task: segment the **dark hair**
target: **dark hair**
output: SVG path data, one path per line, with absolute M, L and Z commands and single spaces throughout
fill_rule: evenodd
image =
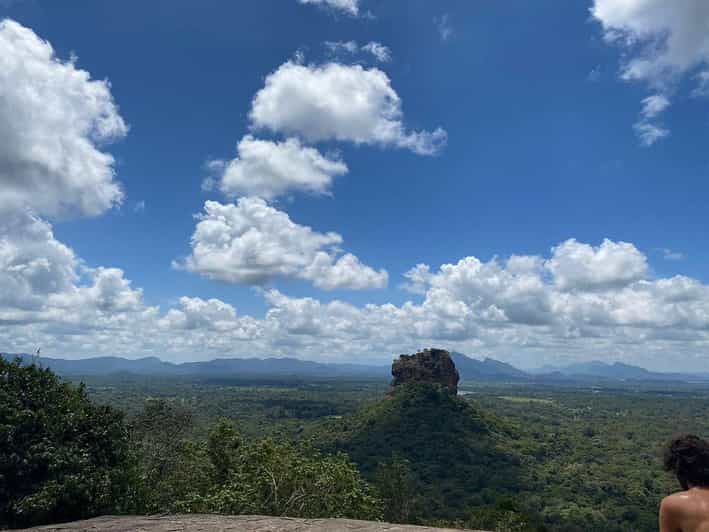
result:
M 663 460 L 665 470 L 675 474 L 683 489 L 695 486 L 702 487 L 709 487 L 709 443 L 696 435 L 685 434 L 673 438 L 666 447 Z

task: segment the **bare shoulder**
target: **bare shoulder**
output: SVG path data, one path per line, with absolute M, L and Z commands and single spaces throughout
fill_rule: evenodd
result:
M 689 492 L 684 491 L 683 492 L 679 492 L 666 496 L 661 503 L 661 511 L 669 513 L 674 513 L 683 509 L 691 504 Z
M 661 503 L 659 515 L 660 532 L 675 532 L 683 529 L 682 523 L 685 519 L 687 514 L 692 512 L 686 507 L 689 503 L 684 492 L 680 492 L 668 496 L 663 499 Z

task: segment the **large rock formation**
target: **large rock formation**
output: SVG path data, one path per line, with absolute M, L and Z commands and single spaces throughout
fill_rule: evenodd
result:
M 393 377 L 392 386 L 411 383 L 429 383 L 442 385 L 452 394 L 456 394 L 459 380 L 459 375 L 454 363 L 448 351 L 440 349 L 429 348 L 411 355 L 401 355 L 392 365 L 392 373 Z
M 343 519 L 300 519 L 280 517 L 255 516 L 188 515 L 173 515 L 169 516 L 105 516 L 83 521 L 38 527 L 29 530 L 87 532 L 107 531 L 114 532 L 180 532 L 184 531 L 199 532 L 223 532 L 228 531 L 259 532 L 343 532 L 347 531 L 366 532 L 415 532 L 454 531 L 447 529 L 401 525 Z

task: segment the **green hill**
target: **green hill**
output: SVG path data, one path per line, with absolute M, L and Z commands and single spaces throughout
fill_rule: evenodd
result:
M 505 423 L 463 399 L 449 393 L 441 386 L 429 384 L 407 384 L 396 388 L 385 398 L 353 417 L 328 425 L 325 431 L 331 450 L 344 451 L 357 463 L 366 477 L 373 481 L 389 504 L 387 519 L 429 522 L 458 520 L 468 522 L 473 515 L 514 509 L 505 504 L 505 495 L 512 495 L 519 490 L 520 460 L 510 444 L 516 432 Z

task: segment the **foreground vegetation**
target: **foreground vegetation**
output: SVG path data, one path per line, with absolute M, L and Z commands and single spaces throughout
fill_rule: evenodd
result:
M 603 389 L 466 383 L 462 389 L 470 394 L 453 398 L 433 386 L 407 386 L 388 396 L 385 381 L 160 380 L 128 377 L 88 379 L 86 387 L 68 386 L 48 371 L 0 362 L 0 441 L 9 443 L 0 448 L 0 524 L 16 526 L 79 518 L 100 513 L 210 512 L 345 517 L 483 528 L 493 530 L 655 530 L 658 500 L 677 486 L 659 467 L 660 446 L 674 433 L 686 431 L 709 434 L 709 389 L 686 386 Z
M 188 410 L 160 399 L 148 399 L 142 410 L 126 422 L 122 413 L 108 406 L 96 406 L 88 397 L 84 386 L 75 387 L 62 381 L 49 370 L 0 360 L 0 474 L 0 526 L 18 527 L 85 518 L 103 513 L 136 513 L 183 512 L 284 515 L 303 517 L 355 517 L 365 519 L 381 519 L 381 502 L 345 454 L 323 455 L 314 449 L 295 445 L 283 439 L 243 439 L 230 421 L 223 419 L 216 423 L 205 438 L 195 437 L 192 414 Z

